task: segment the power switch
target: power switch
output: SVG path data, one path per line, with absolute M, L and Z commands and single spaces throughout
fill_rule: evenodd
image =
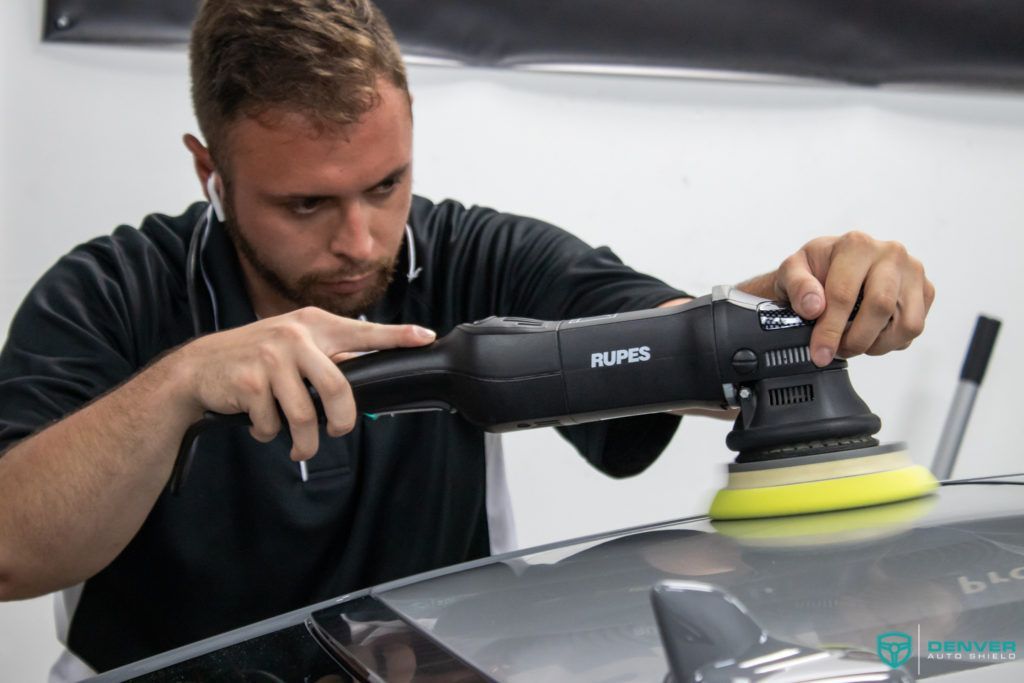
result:
M 488 335 L 509 334 L 518 334 L 538 332 L 556 332 L 558 321 L 545 321 L 527 318 L 513 317 L 502 317 L 492 316 L 469 324 L 464 323 L 458 326 L 462 331 L 472 334 Z
M 757 354 L 753 351 L 749 349 L 740 349 L 734 353 L 731 363 L 734 370 L 739 374 L 750 374 L 756 371 L 758 366 Z

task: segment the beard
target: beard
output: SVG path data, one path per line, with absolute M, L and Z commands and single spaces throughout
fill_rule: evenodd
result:
M 290 281 L 272 267 L 244 235 L 230 215 L 224 223 L 227 232 L 242 258 L 246 259 L 258 276 L 277 293 L 299 307 L 314 306 L 340 316 L 356 318 L 369 312 L 384 296 L 393 279 L 397 260 L 397 253 L 389 258 L 377 260 L 357 260 L 344 257 L 343 264 L 337 269 L 304 274 L 294 281 Z M 372 273 L 368 283 L 358 292 L 350 294 L 331 292 L 326 284 L 344 279 L 364 276 Z

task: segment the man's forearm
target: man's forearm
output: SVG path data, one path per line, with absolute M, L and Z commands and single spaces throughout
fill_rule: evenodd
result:
M 19 599 L 39 595 L 77 583 L 97 573 L 118 555 L 140 528 L 169 477 L 178 444 L 186 427 L 202 412 L 188 400 L 180 357 L 171 353 L 108 394 L 11 448 L 0 459 L 0 599 Z

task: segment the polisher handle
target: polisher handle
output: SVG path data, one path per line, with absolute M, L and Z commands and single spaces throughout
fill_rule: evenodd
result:
M 390 350 L 369 354 L 338 364 L 352 388 L 357 408 L 365 414 L 390 414 L 436 410 L 457 411 L 470 423 L 496 433 L 545 426 L 567 426 L 593 421 L 688 407 L 724 407 L 725 400 L 716 360 L 710 297 L 705 297 L 683 306 L 560 321 L 545 321 L 514 317 L 493 317 L 457 327 L 430 346 L 413 349 Z M 251 424 L 246 414 L 227 416 L 209 413 L 188 429 L 183 439 L 170 483 L 172 493 L 178 493 L 191 465 L 196 439 L 209 428 Z M 322 406 L 311 388 L 321 424 L 327 421 Z

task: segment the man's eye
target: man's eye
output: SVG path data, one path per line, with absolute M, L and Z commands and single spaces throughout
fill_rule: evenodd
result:
M 395 189 L 399 182 L 397 178 L 390 178 L 383 181 L 370 190 L 374 194 L 384 195 L 389 194 Z
M 289 204 L 289 207 L 292 212 L 299 215 L 308 215 L 318 211 L 316 210 L 322 206 L 324 199 L 316 197 L 306 197 L 294 201 Z

